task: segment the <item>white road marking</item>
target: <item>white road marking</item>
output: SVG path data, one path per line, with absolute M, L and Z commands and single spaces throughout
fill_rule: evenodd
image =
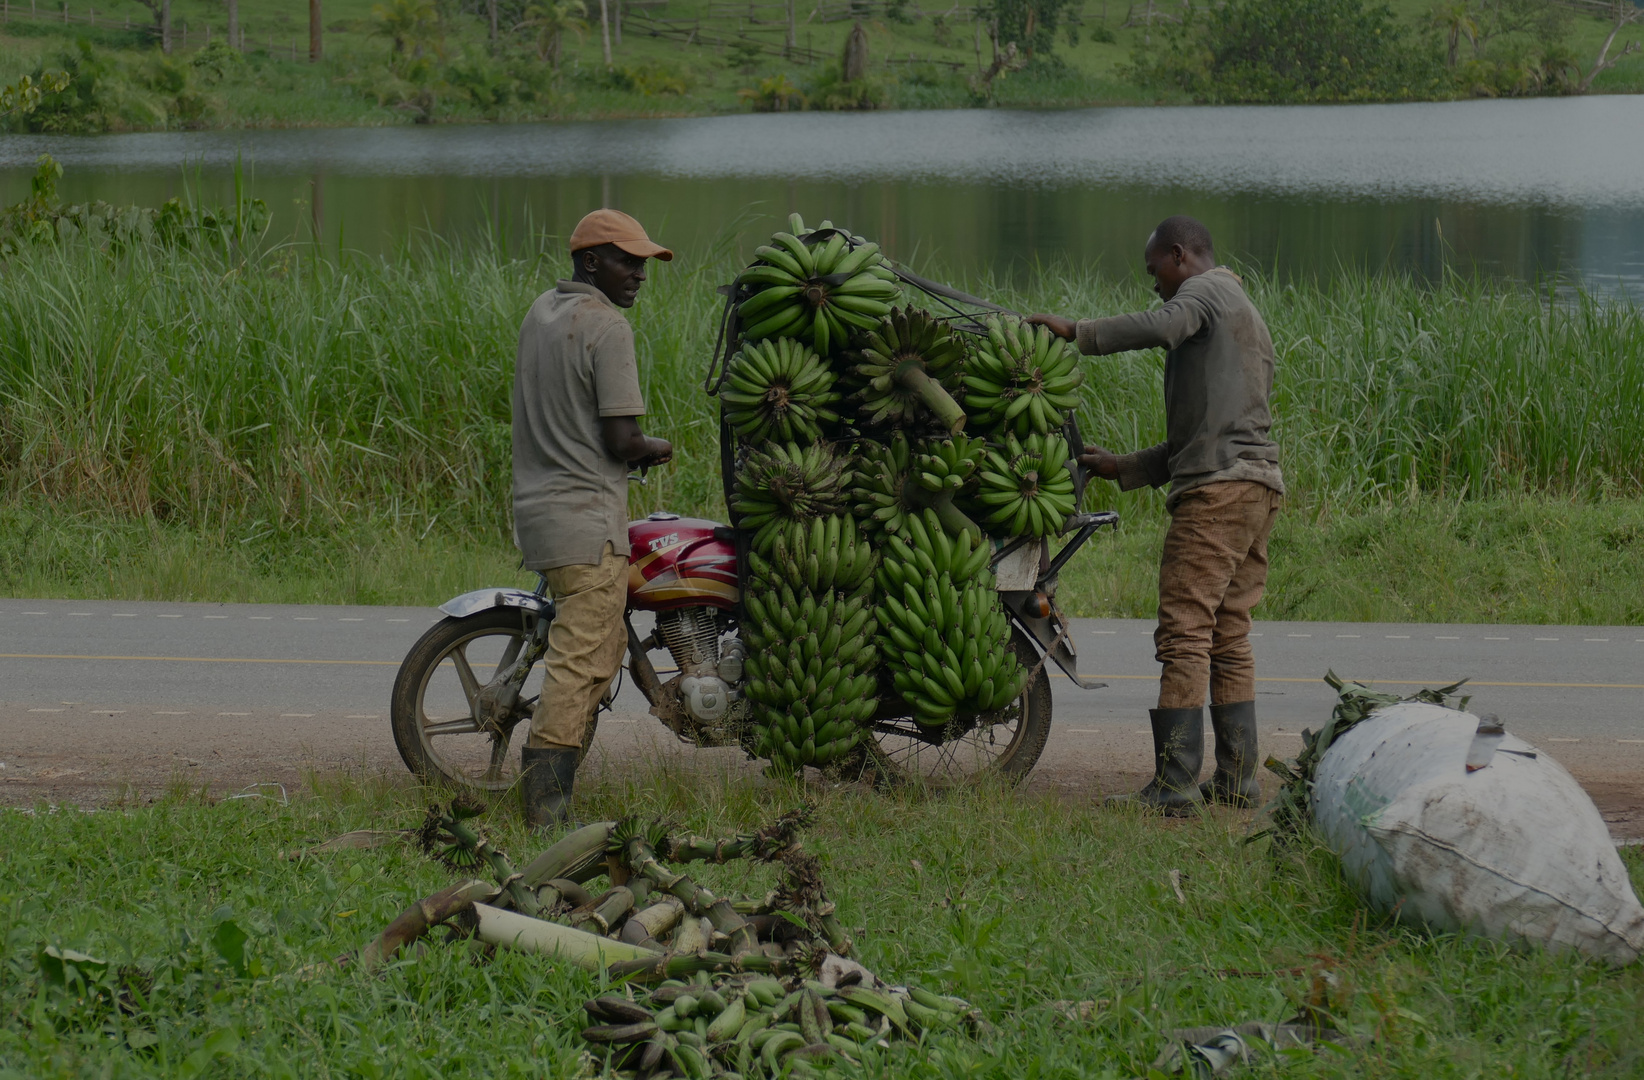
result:
M 153 715 L 170 716 L 176 716 L 189 715 L 189 712 L 185 711 L 156 711 Z
M 1622 744 L 1644 744 L 1644 739 L 1617 739 L 1616 742 Z
M 1557 637 L 1538 637 L 1533 639 L 1538 642 L 1555 642 L 1559 640 Z
M 318 621 L 318 617 L 305 617 L 297 616 L 292 618 L 296 621 Z
M 1511 638 L 1505 637 L 1484 637 L 1483 640 L 1488 641 L 1507 641 Z
M 26 611 L 21 614 L 28 615 L 34 615 L 41 616 L 48 615 L 48 612 L 40 611 Z
M 80 701 L 61 701 L 60 704 L 68 706 L 84 704 Z
M 279 715 L 282 718 L 312 718 L 315 714 L 284 713 Z
M 137 613 L 115 613 L 110 617 L 137 617 Z
M 1388 635 L 1384 635 L 1385 638 L 1390 639 L 1408 639 L 1411 635 L 1398 635 L 1390 634 Z
M 1584 638 L 1583 642 L 1607 642 L 1611 639 L 1607 638 Z
M 1349 638 L 1354 639 L 1358 638 L 1362 635 L 1354 634 L 1338 634 L 1335 636 L 1339 639 Z
M 206 619 L 227 619 L 230 617 L 226 615 L 207 615 L 203 617 Z
M 339 617 L 339 621 L 349 621 L 358 622 L 365 621 L 362 617 Z
M 1583 740 L 1576 738 L 1549 738 L 1547 741 L 1551 743 L 1578 743 Z
M 1117 631 L 1111 630 L 1095 630 L 1091 632 L 1098 635 L 1113 635 L 1117 633 Z M 392 621 L 406 621 L 404 620 L 389 620 Z
M 393 618 L 384 620 L 387 622 L 396 623 L 402 623 L 411 621 L 407 618 Z M 1110 630 L 1106 633 L 1112 633 Z
M 1459 636 L 1435 636 L 1435 640 L 1459 640 Z
M 58 713 L 65 710 L 61 708 L 34 708 L 27 710 L 31 713 Z
M 274 618 L 271 616 L 249 616 L 248 618 L 252 620 L 269 621 Z
M 70 612 L 69 614 L 72 616 L 77 616 L 88 617 L 93 613 L 87 612 Z

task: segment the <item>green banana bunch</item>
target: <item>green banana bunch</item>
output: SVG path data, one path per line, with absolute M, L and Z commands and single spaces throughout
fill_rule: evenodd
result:
M 996 594 L 988 567 L 992 552 L 991 544 L 974 545 L 969 532 L 949 539 L 932 509 L 908 517 L 908 537 L 889 536 L 875 580 L 878 587 L 879 645 L 898 691 L 911 708 L 915 721 L 928 726 L 943 726 L 960 713 L 993 712 L 1005 707 L 1019 695 L 1027 677 L 1010 646 L 1010 627 Z
M 1007 535 L 1043 537 L 1060 533 L 1075 508 L 1073 480 L 1068 468 L 1069 447 L 1060 435 L 1034 435 L 1021 442 L 1013 435 L 1007 436 L 1004 449 L 991 449 L 980 472 L 980 484 L 975 500 L 987 522 Z
M 948 439 L 927 441 L 921 444 L 911 470 L 914 480 L 928 492 L 960 492 L 971 483 L 985 456 L 986 448 L 983 440 L 959 435 Z
M 909 517 L 927 508 L 934 509 L 947 533 L 970 532 L 979 543 L 983 537 L 981 529 L 959 509 L 954 500 L 955 489 L 928 490 L 916 476 L 916 462 L 912 446 L 904 432 L 898 431 L 884 444 L 865 442 L 860 449 L 851 492 L 855 512 L 869 527 L 886 534 L 905 534 Z M 962 439 L 967 454 L 974 453 L 968 440 Z
M 792 521 L 777 532 L 772 545 L 771 562 L 783 579 L 805 586 L 812 594 L 834 588 L 847 593 L 854 590 L 870 577 L 878 560 L 871 541 L 860 533 L 855 518 L 847 514 L 811 518 L 808 522 Z
M 730 504 L 740 516 L 738 526 L 757 530 L 754 542 L 755 549 L 767 553 L 779 527 L 788 520 L 805 520 L 834 514 L 844 510 L 851 478 L 846 459 L 837 456 L 829 444 L 819 442 L 803 448 L 791 444 L 767 443 L 763 449 L 751 451 L 736 472 L 735 491 Z
M 1021 437 L 1060 430 L 1067 412 L 1076 406 L 1084 375 L 1078 364 L 1078 350 L 1043 326 L 1032 326 L 1017 320 L 1002 321 L 992 316 L 986 321 L 987 337 L 978 343 L 964 373 L 965 407 L 975 418 L 978 426 L 991 433 L 1013 432 Z
M 745 345 L 730 361 L 721 395 L 726 422 L 745 440 L 809 444 L 821 438 L 821 424 L 838 422 L 838 413 L 832 408 L 842 396 L 833 389 L 837 377 L 829 366 L 803 345 L 789 338 Z
M 863 336 L 856 374 L 868 383 L 858 394 L 861 414 L 867 424 L 905 426 L 931 414 L 951 432 L 963 430 L 967 415 L 942 384 L 944 379 L 952 383 L 956 391 L 965 356 L 965 344 L 948 326 L 920 309 L 896 309 Z
M 860 448 L 851 491 L 855 514 L 864 519 L 864 523 L 877 531 L 896 533 L 903 531 L 906 516 L 919 510 L 907 483 L 912 461 L 911 445 L 906 435 L 899 430 L 884 444 L 864 442 Z
M 815 232 L 807 231 L 800 216 L 790 215 L 790 231 L 774 233 L 771 242 L 756 249 L 757 262 L 738 275 L 737 284 L 755 290 L 737 305 L 744 340 L 755 341 L 767 338 L 794 337 L 810 341 L 823 358 L 845 344 L 853 330 L 872 330 L 902 295 L 897 277 L 886 265 L 877 245 L 837 230 L 826 220 Z
M 586 1002 L 582 1008 L 595 1023 L 581 1032 L 584 1041 L 616 1051 L 612 1064 L 646 1077 L 668 1074 L 694 1079 L 730 1074 L 747 1079 L 810 1074 L 807 1063 L 822 1068 L 845 1057 L 855 1061 L 865 1045 L 884 1045 L 887 1039 L 918 1039 L 927 1034 L 975 1032 L 982 1017 L 966 1000 L 916 988 L 877 988 L 859 984 L 833 988 L 815 980 L 699 971 L 694 980 L 668 979 L 650 989 L 635 983 L 635 1001 L 610 992 Z
M 792 559 L 783 539 L 774 562 L 754 553 L 749 556 L 752 573 L 742 599 L 746 619 L 745 633 L 752 651 L 747 660 L 745 690 L 758 731 L 758 752 L 780 767 L 822 766 L 838 760 L 854 749 L 877 709 L 877 622 L 869 598 L 872 582 L 866 575 L 849 594 L 828 589 L 813 591 L 784 573 L 782 562 Z

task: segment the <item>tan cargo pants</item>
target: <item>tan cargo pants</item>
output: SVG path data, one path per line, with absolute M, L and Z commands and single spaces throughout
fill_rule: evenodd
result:
M 1282 499 L 1277 492 L 1253 481 L 1226 481 L 1191 490 L 1176 504 L 1165 540 L 1160 573 L 1158 626 L 1155 632 L 1156 658 L 1162 665 L 1158 708 L 1201 708 L 1208 688 L 1212 705 L 1254 700 L 1254 656 L 1250 641 L 1251 611 L 1263 596 L 1268 570 L 1268 540 Z
M 556 616 L 549 630 L 541 693 L 532 718 L 527 747 L 581 750 L 588 725 L 604 692 L 620 668 L 628 642 L 623 617 L 626 605 L 629 562 L 607 541 L 600 564 L 566 566 L 545 571 L 550 592 L 556 603 Z

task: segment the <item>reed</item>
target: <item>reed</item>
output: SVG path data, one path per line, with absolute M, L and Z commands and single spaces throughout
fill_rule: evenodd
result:
M 326 257 L 289 245 L 246 257 L 206 250 L 109 254 L 73 246 L 29 249 L 8 259 L 0 290 L 0 505 L 73 507 L 104 519 L 174 524 L 211 542 L 284 543 L 333 536 L 367 522 L 419 533 L 451 527 L 506 537 L 509 506 L 509 395 L 517 327 L 531 300 L 563 270 L 557 257 L 509 258 L 493 247 L 427 242 L 392 258 Z M 1644 471 L 1644 311 L 1627 301 L 1452 275 L 1436 283 L 1346 272 L 1329 280 L 1284 282 L 1250 275 L 1249 286 L 1277 341 L 1276 429 L 1294 504 L 1342 514 L 1407 499 L 1550 495 L 1582 500 L 1639 494 Z M 721 246 L 719 253 L 658 266 L 633 315 L 652 430 L 675 440 L 677 461 L 635 491 L 634 508 L 722 515 L 714 405 L 700 390 L 722 299 L 714 292 L 738 261 Z M 1155 351 L 1093 361 L 1080 414 L 1087 436 L 1122 452 L 1162 439 L 1161 357 Z M 1151 299 L 1139 280 L 1105 280 L 1059 263 L 1014 278 L 955 282 L 1018 308 L 1098 315 L 1145 306 Z M 1118 495 L 1103 485 L 1099 498 L 1143 516 L 1160 512 L 1156 493 Z

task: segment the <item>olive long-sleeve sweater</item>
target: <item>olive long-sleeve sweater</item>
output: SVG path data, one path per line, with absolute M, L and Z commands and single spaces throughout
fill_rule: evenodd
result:
M 1157 347 L 1167 349 L 1164 377 L 1167 441 L 1119 458 L 1121 489 L 1170 484 L 1167 506 L 1172 508 L 1184 492 L 1212 483 L 1233 480 L 1253 481 L 1284 493 L 1278 447 L 1270 437 L 1274 351 L 1269 331 L 1232 271 L 1219 267 L 1186 280 L 1172 299 L 1152 311 L 1078 321 L 1076 340 L 1079 351 L 1090 356 Z

